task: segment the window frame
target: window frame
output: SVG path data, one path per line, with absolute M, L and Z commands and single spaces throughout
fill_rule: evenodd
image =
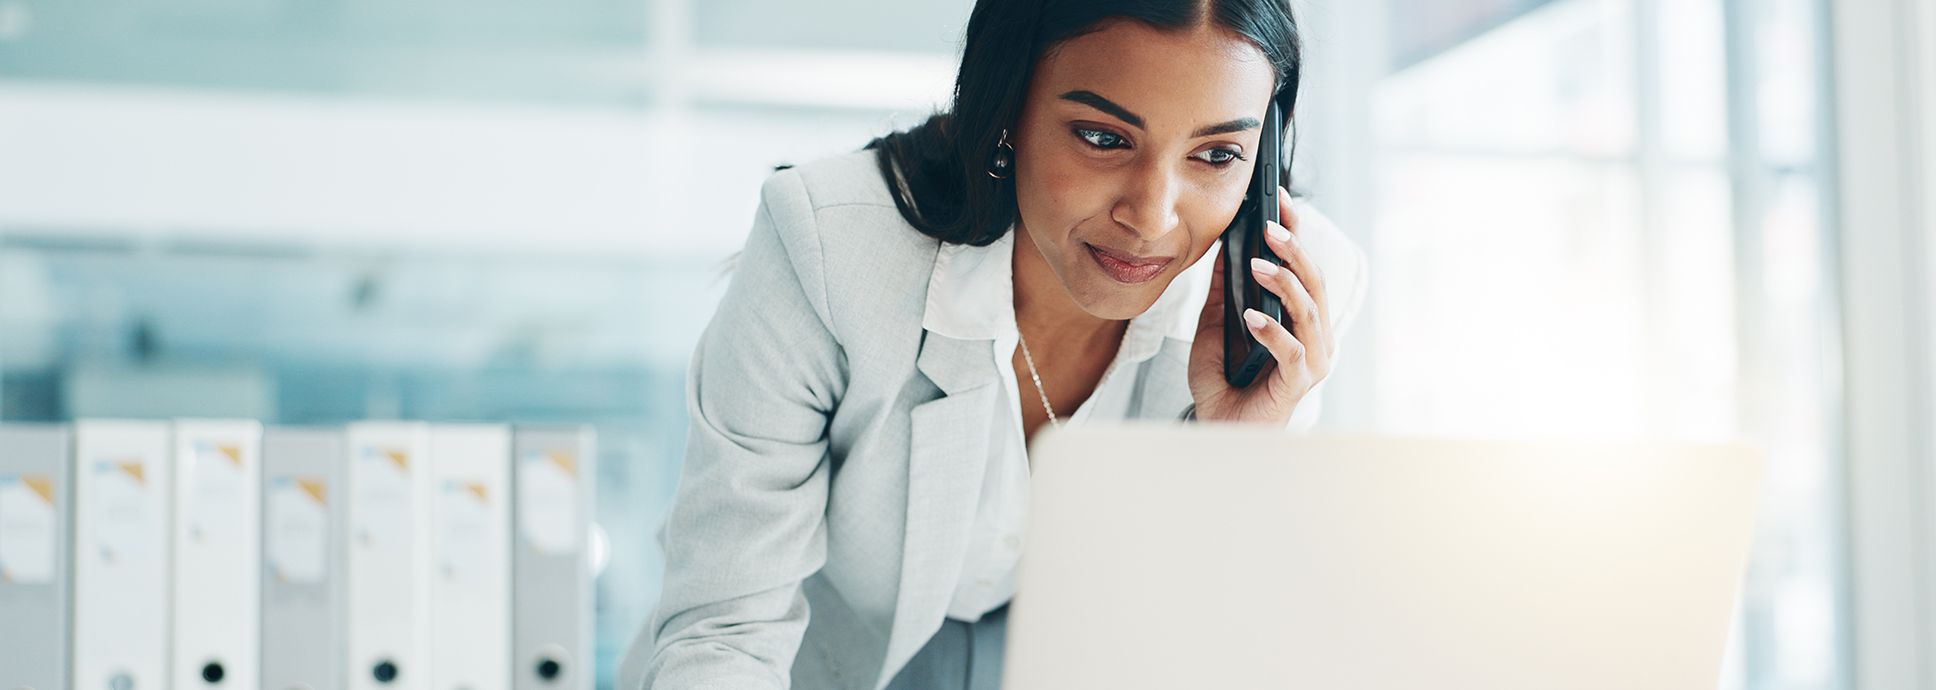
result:
M 1866 690 L 1936 690 L 1936 511 L 1927 506 L 1936 496 L 1936 432 L 1929 429 L 1936 414 L 1931 332 L 1931 256 L 1929 195 L 1936 190 L 1936 126 L 1936 56 L 1926 49 L 1936 38 L 1936 0 L 1833 0 L 1829 3 L 1837 181 L 1833 186 L 1841 259 L 1847 467 L 1848 633 L 1852 686 Z

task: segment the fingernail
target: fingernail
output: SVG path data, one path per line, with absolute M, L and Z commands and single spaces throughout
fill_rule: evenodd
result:
M 1280 224 L 1272 223 L 1268 225 L 1268 231 L 1272 238 L 1281 243 L 1287 243 L 1292 241 L 1292 236 L 1288 229 Z
M 1262 258 L 1253 258 L 1251 261 L 1251 266 L 1259 275 L 1268 277 L 1276 274 L 1279 269 L 1276 265 L 1269 261 Z
M 1264 328 L 1268 321 L 1266 316 L 1254 309 L 1247 309 L 1243 316 L 1246 322 L 1251 329 L 1255 330 Z

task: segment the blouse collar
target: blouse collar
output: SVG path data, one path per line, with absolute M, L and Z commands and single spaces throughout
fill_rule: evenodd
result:
M 1016 233 L 1013 225 L 998 240 L 984 247 L 943 242 L 935 260 L 926 301 L 923 323 L 924 329 L 956 339 L 1012 342 L 1018 338 L 1013 303 L 1012 263 Z M 1209 277 L 1218 247 L 1214 246 L 1200 260 L 1176 277 L 1151 307 L 1131 320 L 1117 357 L 1119 363 L 1132 364 L 1147 360 L 1159 351 L 1165 336 L 1188 342 L 1194 338 L 1198 314 L 1208 293 Z

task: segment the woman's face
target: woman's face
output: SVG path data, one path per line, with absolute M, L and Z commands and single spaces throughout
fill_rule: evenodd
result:
M 1214 25 L 1168 33 L 1136 21 L 1111 21 L 1101 29 L 1070 40 L 1045 55 L 1035 69 L 1011 143 L 1015 148 L 1016 194 L 1022 228 L 1076 302 L 1097 318 L 1130 319 L 1149 309 L 1177 275 L 1204 255 L 1237 213 L 1252 174 L 1263 120 L 1274 83 L 1274 71 L 1262 51 L 1242 37 Z

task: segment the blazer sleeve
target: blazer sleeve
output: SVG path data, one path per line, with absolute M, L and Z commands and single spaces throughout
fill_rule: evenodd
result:
M 667 562 L 660 602 L 635 653 L 649 653 L 639 687 L 663 689 L 710 688 L 785 689 L 809 616 L 801 582 L 821 568 L 826 558 L 826 513 L 830 476 L 827 424 L 847 381 L 845 362 L 835 336 L 825 289 L 824 265 L 813 210 L 799 174 L 789 169 L 772 175 L 763 186 L 760 207 L 730 283 L 690 362 L 686 399 L 690 418 L 686 456 L 675 500 L 659 536 Z

